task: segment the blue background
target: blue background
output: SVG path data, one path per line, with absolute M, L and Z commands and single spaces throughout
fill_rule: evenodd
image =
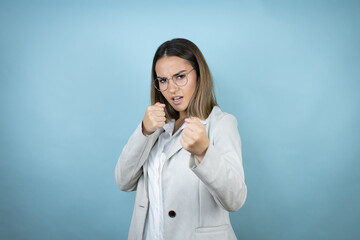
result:
M 248 191 L 247 201 L 242 209 L 230 215 L 238 239 L 360 239 L 360 201 L 360 128 L 360 78 L 360 1 L 132 1 L 6 1 L 0 0 L 0 101 L 1 107 L 0 158 L 0 239 L 126 239 L 134 201 L 134 193 L 119 192 L 114 181 L 114 167 L 125 143 L 142 118 L 149 100 L 151 62 L 156 49 L 162 42 L 177 37 L 189 38 L 200 48 L 208 62 L 214 78 L 216 94 L 222 110 L 237 116 L 242 142 L 244 166 Z

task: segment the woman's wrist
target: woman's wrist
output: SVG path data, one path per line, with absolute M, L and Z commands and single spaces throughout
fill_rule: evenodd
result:
M 207 150 L 208 149 L 208 145 L 204 151 L 202 151 L 204 152 L 198 155 L 195 155 L 195 156 L 199 162 L 200 164 L 201 162 L 204 158 Z
M 152 132 L 145 131 L 147 130 L 145 128 L 143 123 L 142 121 L 142 132 L 144 136 L 148 136 L 152 134 Z

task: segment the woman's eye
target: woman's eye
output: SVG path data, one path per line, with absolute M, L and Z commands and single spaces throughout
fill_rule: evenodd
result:
M 162 84 L 166 83 L 166 79 L 159 78 L 158 80 L 160 84 Z
M 179 75 L 175 78 L 179 80 L 186 78 L 185 77 L 185 75 Z

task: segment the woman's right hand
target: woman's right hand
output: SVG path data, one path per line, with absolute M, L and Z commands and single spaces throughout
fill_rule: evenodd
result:
M 166 105 L 158 102 L 153 105 L 149 106 L 148 106 L 143 119 L 142 124 L 142 131 L 144 135 L 149 135 L 156 131 L 159 128 L 165 125 L 166 121 L 165 115 L 165 111 L 164 109 Z

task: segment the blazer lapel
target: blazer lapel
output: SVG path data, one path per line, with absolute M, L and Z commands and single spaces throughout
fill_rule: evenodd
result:
M 170 158 L 176 153 L 183 148 L 183 147 L 180 142 L 181 135 L 175 142 L 169 152 L 167 156 L 166 161 Z

